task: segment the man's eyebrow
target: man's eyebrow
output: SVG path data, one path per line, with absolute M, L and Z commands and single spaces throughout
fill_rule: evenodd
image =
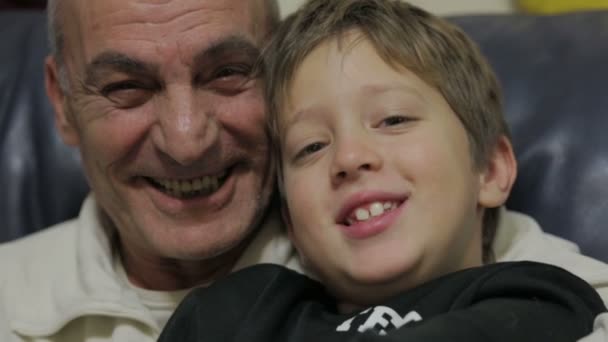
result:
M 85 82 L 88 84 L 96 84 L 99 79 L 105 74 L 111 72 L 119 72 L 127 74 L 146 74 L 155 73 L 158 69 L 156 66 L 150 65 L 121 53 L 114 51 L 105 51 L 98 55 L 86 66 L 85 73 Z
M 243 56 L 254 63 L 260 57 L 260 50 L 252 41 L 240 36 L 230 36 L 215 43 L 201 51 L 194 57 L 195 65 L 201 65 L 220 62 L 231 56 Z

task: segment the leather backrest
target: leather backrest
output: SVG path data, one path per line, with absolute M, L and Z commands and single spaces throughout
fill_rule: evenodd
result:
M 77 151 L 64 145 L 55 130 L 53 112 L 44 91 L 43 62 L 48 50 L 47 43 L 45 14 L 41 11 L 1 11 L 0 16 L 0 80 L 0 190 L 0 242 L 16 238 L 76 215 L 88 188 L 81 171 L 79 157 Z
M 499 76 L 504 91 L 506 116 L 512 130 L 514 145 L 519 164 L 518 178 L 507 206 L 531 215 L 540 222 L 544 230 L 577 242 L 584 253 L 608 262 L 608 235 L 605 230 L 608 220 L 608 101 L 608 11 L 599 11 L 550 16 L 507 15 L 458 17 L 452 19 L 478 42 Z
M 495 16 L 464 16 L 449 19 L 462 27 L 478 42 L 497 72 L 504 88 L 507 119 L 512 129 L 515 150 L 519 161 L 519 175 L 507 207 L 533 215 L 547 231 L 577 242 L 586 254 L 608 262 L 608 234 L 604 234 L 608 213 L 608 115 L 608 11 L 550 16 L 499 15 Z M 77 151 L 64 145 L 55 131 L 52 112 L 43 88 L 43 58 L 48 53 L 44 12 L 17 12 L 0 12 L 0 42 L 4 45 L 0 52 L 0 189 L 4 189 L 0 197 L 0 241 L 9 240 L 75 216 L 87 190 Z

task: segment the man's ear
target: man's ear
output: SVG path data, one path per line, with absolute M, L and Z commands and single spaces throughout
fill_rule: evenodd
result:
M 55 113 L 55 124 L 64 142 L 68 145 L 75 146 L 79 145 L 79 137 L 73 121 L 68 116 L 70 112 L 66 107 L 66 95 L 60 81 L 59 69 L 56 61 L 53 56 L 47 56 L 45 60 L 45 88 L 50 101 Z
M 488 208 L 499 207 L 505 203 L 510 193 L 516 177 L 517 171 L 517 164 L 511 143 L 506 136 L 501 136 L 492 153 L 487 164 L 480 175 L 480 189 L 478 202 L 481 207 Z

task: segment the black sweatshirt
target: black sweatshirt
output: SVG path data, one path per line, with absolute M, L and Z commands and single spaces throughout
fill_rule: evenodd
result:
M 510 262 L 493 264 L 461 271 L 441 277 L 394 297 L 379 305 L 351 314 L 339 314 L 336 309 L 336 302 L 318 282 L 277 265 L 257 265 L 232 274 L 209 287 L 194 290 L 181 303 L 161 334 L 159 341 L 245 342 L 378 341 L 525 341 L 544 342 L 575 341 L 591 332 L 594 318 L 606 308 L 595 290 L 582 280 L 558 267 L 532 262 Z

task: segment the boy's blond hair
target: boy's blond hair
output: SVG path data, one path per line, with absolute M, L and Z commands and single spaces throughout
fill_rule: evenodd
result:
M 501 136 L 511 137 L 502 112 L 501 93 L 496 76 L 476 45 L 458 27 L 419 8 L 398 0 L 310 0 L 294 13 L 287 17 L 275 34 L 264 54 L 264 70 L 268 70 L 265 76 L 265 93 L 269 114 L 269 129 L 279 159 L 281 155 L 280 144 L 282 139 L 280 113 L 288 98 L 289 88 L 297 69 L 308 54 L 321 43 L 331 38 L 339 39 L 347 32 L 356 30 L 373 45 L 382 59 L 397 70 L 404 67 L 438 90 L 443 96 L 461 121 L 466 130 L 470 144 L 474 170 L 481 170 L 486 166 Z M 491 259 L 491 247 L 498 219 L 498 208 L 487 208 L 484 213 L 483 224 L 483 239 L 484 261 Z M 279 188 L 282 188 L 281 162 L 279 160 Z

